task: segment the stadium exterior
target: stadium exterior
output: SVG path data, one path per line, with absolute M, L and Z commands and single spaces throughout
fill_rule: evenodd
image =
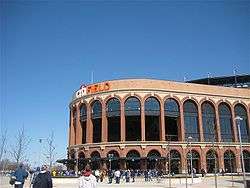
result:
M 86 163 L 90 163 L 93 169 L 98 168 L 118 168 L 122 169 L 131 168 L 144 170 L 155 168 L 166 170 L 169 164 L 172 172 L 177 173 L 185 173 L 190 167 L 190 151 L 192 154 L 193 166 L 199 173 L 203 168 L 208 172 L 213 172 L 216 157 L 217 169 L 223 169 L 227 172 L 241 172 L 240 148 L 237 124 L 240 124 L 244 160 L 246 171 L 250 172 L 250 88 L 236 88 L 219 86 L 148 79 L 125 79 L 101 82 L 81 87 L 74 95 L 70 105 L 69 143 L 68 150 L 68 164 L 75 164 L 75 168 L 82 169 Z M 241 121 L 235 121 L 237 116 L 242 117 Z

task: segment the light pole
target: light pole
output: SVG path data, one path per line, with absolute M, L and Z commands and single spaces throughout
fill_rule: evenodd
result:
M 110 170 L 112 170 L 111 165 L 111 161 L 114 155 L 115 154 L 108 154 L 109 161 L 110 163 L 110 168 L 109 166 Z
M 191 181 L 193 184 L 193 166 L 192 162 L 193 158 L 192 160 L 192 155 L 191 144 L 192 138 L 190 135 L 188 138 L 189 148 L 190 162 L 190 168 L 191 172 L 190 170 L 191 174 Z
M 247 188 L 246 182 L 245 171 L 244 158 L 242 150 L 242 145 L 241 134 L 240 125 L 240 121 L 241 121 L 244 119 L 239 116 L 238 116 L 236 117 L 235 118 L 238 129 L 238 131 L 240 146 L 240 153 L 242 165 L 243 179 L 244 184 L 244 188 Z

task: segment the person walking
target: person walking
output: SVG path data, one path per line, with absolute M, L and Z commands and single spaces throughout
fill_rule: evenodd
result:
M 82 176 L 79 179 L 79 188 L 96 188 L 97 184 L 96 177 L 91 173 L 91 169 L 89 165 L 88 164 L 85 166 L 85 170 L 82 172 Z
M 28 175 L 29 175 L 27 171 L 24 168 L 22 162 L 13 174 L 14 178 L 15 176 L 15 180 L 14 187 L 17 188 L 23 188 L 24 182 L 25 184 L 25 179 L 27 179 Z
M 117 169 L 114 174 L 116 182 L 116 184 L 120 184 L 120 174 L 121 176 L 120 170 Z
M 131 174 L 132 182 L 135 182 L 135 170 L 133 169 L 131 169 Z
M 97 168 L 94 173 L 95 176 L 97 181 L 98 182 L 100 178 L 100 172 Z
M 53 187 L 51 175 L 49 171 L 47 170 L 47 166 L 45 165 L 44 164 L 41 168 L 41 170 L 37 176 L 36 176 L 33 184 L 33 188 L 51 188 Z
M 108 172 L 108 178 L 109 182 L 107 183 L 111 184 L 112 182 L 113 177 L 113 173 L 112 169 L 109 169 Z

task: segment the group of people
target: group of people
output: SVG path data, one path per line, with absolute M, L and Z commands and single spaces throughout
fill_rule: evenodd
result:
M 134 182 L 135 182 L 136 171 L 131 169 L 126 170 L 122 170 L 116 169 L 118 170 L 113 170 L 109 169 L 107 175 L 108 173 L 108 183 L 111 184 L 114 178 L 116 184 L 119 184 L 121 179 L 126 182 L 130 182 L 131 179 L 133 183 Z
M 30 183 L 31 181 L 31 183 L 30 187 L 37 188 L 52 188 L 52 179 L 49 171 L 46 165 L 44 165 L 40 168 L 37 168 L 36 172 L 32 173 Z M 14 188 L 23 188 L 25 181 L 28 178 L 29 174 L 25 169 L 23 165 L 24 164 L 20 164 L 18 168 L 11 174 L 10 184 L 14 186 Z

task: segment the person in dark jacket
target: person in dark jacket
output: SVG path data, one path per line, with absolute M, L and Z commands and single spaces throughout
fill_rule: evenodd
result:
M 15 180 L 14 187 L 17 188 L 23 188 L 23 187 L 25 180 L 28 176 L 28 172 L 23 168 L 23 164 L 20 164 L 18 168 L 13 174 L 14 178 L 15 176 Z
M 52 183 L 52 179 L 50 174 L 51 173 L 47 171 L 47 166 L 45 165 L 43 165 L 40 172 L 36 177 L 33 184 L 33 188 L 51 188 L 53 187 Z

